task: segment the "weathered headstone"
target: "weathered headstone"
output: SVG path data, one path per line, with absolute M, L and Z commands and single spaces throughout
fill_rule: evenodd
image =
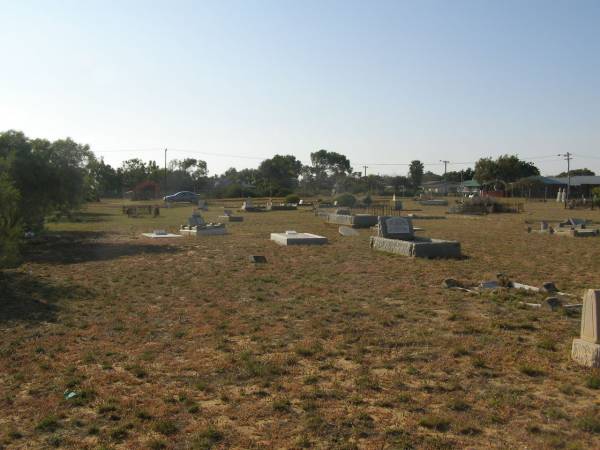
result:
M 572 346 L 572 359 L 582 365 L 589 367 L 600 367 L 600 290 L 587 289 L 583 301 L 581 324 L 581 333 L 579 339 L 574 339 Z
M 228 209 L 224 209 L 224 214 L 225 216 L 229 216 L 233 215 L 233 212 L 232 211 Z
M 195 213 L 193 214 L 188 219 L 188 225 L 191 227 L 195 227 L 199 226 L 201 227 L 206 225 L 206 223 L 202 217 L 199 213 Z
M 541 221 L 540 224 L 540 231 L 547 231 L 548 229 L 548 223 L 544 221 Z
M 411 219 L 404 217 L 389 217 L 381 216 L 378 218 L 379 236 L 381 237 L 393 239 L 410 240 L 414 239 L 414 231 Z

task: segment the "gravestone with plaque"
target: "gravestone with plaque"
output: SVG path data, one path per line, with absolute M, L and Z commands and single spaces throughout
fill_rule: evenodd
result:
M 412 240 L 414 239 L 414 231 L 411 219 L 405 217 L 393 216 L 392 217 L 380 216 L 378 219 L 379 236 L 382 237 L 391 239 Z

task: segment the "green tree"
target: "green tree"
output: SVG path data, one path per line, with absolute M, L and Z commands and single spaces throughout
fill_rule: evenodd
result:
M 421 186 L 422 181 L 424 173 L 424 166 L 422 162 L 418 160 L 414 160 L 410 163 L 409 170 L 409 178 L 411 183 L 414 188 L 417 188 Z
M 45 216 L 52 212 L 68 213 L 73 209 L 78 208 L 85 199 L 88 190 L 89 174 L 87 164 L 93 156 L 88 146 L 79 144 L 67 138 L 53 142 L 41 139 L 30 140 L 21 132 L 11 130 L 0 134 L 0 158 L 10 159 L 11 163 L 7 170 L 8 176 L 20 195 L 18 210 L 24 228 L 31 230 L 40 229 L 43 225 Z
M 349 159 L 343 154 L 322 149 L 310 154 L 312 167 L 311 165 L 310 171 L 312 175 L 309 179 L 312 181 L 314 190 L 329 190 L 335 185 L 342 186 L 346 177 L 352 174 L 352 168 Z
M 584 169 L 575 169 L 570 171 L 570 175 L 573 176 L 596 176 L 595 172 L 587 168 L 582 168 Z M 561 173 L 556 176 L 558 177 L 567 177 L 569 173 L 565 172 L 561 172 Z
M 273 158 L 265 160 L 261 163 L 258 169 L 259 181 L 258 183 L 261 189 L 263 195 L 286 195 L 294 190 L 297 186 L 300 173 L 303 165 L 292 155 L 275 155 Z
M 444 180 L 452 182 L 458 182 L 470 180 L 474 177 L 474 172 L 472 168 L 468 168 L 460 171 L 451 171 L 447 172 L 443 178 Z
M 18 263 L 19 249 L 19 242 L 22 233 L 19 210 L 20 196 L 18 191 L 13 184 L 8 173 L 8 167 L 11 163 L 5 158 L 0 158 L 0 269 L 14 266 Z
M 88 169 L 91 178 L 90 187 L 90 193 L 87 197 L 98 199 L 104 197 L 114 198 L 122 195 L 122 172 L 116 170 L 108 164 L 107 165 L 102 158 L 99 161 L 95 159 L 89 162 Z
M 507 183 L 516 181 L 523 178 L 540 174 L 539 169 L 532 163 L 521 160 L 515 155 L 502 155 L 495 160 L 488 158 L 482 158 L 475 163 L 474 178 L 480 182 L 486 183 L 497 180 L 501 180 Z

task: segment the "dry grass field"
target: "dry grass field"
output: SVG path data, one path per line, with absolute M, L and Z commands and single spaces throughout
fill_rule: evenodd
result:
M 528 308 L 519 302 L 540 302 L 544 296 L 511 290 L 488 291 L 480 295 L 442 289 L 440 282 L 448 277 L 475 284 L 503 272 L 519 282 L 536 285 L 553 280 L 562 291 L 579 294 L 586 288 L 600 288 L 600 238 L 571 238 L 525 233 L 525 220 L 582 217 L 600 220 L 600 211 L 566 212 L 555 203 L 526 203 L 524 213 L 414 221 L 426 230 L 419 235 L 460 240 L 465 258 L 460 260 L 416 260 L 369 250 L 369 230 L 361 230 L 359 237 L 343 237 L 308 210 L 244 214 L 245 222 L 228 224 L 229 235 L 165 240 L 143 239 L 139 233 L 162 227 L 175 231 L 191 212 L 190 206 L 162 210 L 160 218 L 129 218 L 121 213 L 119 202 L 90 203 L 75 222 L 51 224 L 48 239 L 29 245 L 23 266 L 0 275 L 0 448 L 126 448 L 137 449 L 280 448 L 359 449 L 412 448 L 600 448 L 600 373 L 574 365 L 570 359 L 570 344 L 579 331 L 579 314 Z M 268 240 L 270 232 L 293 230 L 327 235 L 330 244 L 322 247 L 280 247 Z M 214 203 L 204 217 L 213 221 L 223 208 Z M 248 255 L 266 255 L 267 264 L 252 265 Z M 446 207 L 423 207 L 423 214 L 444 214 Z

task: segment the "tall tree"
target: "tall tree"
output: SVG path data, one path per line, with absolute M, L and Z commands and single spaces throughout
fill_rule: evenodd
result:
M 299 176 L 303 165 L 292 155 L 275 155 L 273 158 L 265 160 L 261 163 L 258 169 L 259 179 L 260 186 L 264 195 L 270 194 L 279 195 L 286 195 L 292 192 L 297 185 Z
M 421 161 L 417 160 L 413 160 L 410 164 L 409 169 L 409 178 L 414 188 L 418 188 L 421 185 L 424 173 L 424 165 Z

